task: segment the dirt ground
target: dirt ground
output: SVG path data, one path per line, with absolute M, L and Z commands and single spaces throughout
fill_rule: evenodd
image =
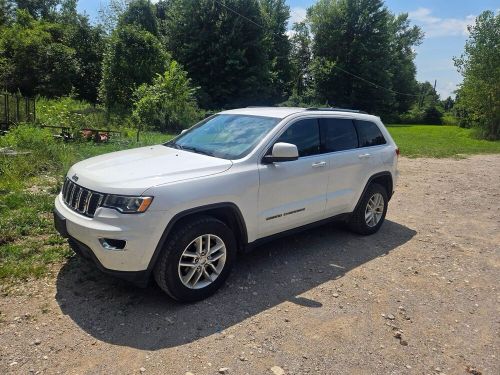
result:
M 212 298 L 193 305 L 182 305 L 169 300 L 155 286 L 139 289 L 101 274 L 88 264 L 74 258 L 54 270 L 54 277 L 21 284 L 8 296 L 0 297 L 0 373 L 139 374 L 384 374 L 500 374 L 500 155 L 459 159 L 400 159 L 401 176 L 396 193 L 390 203 L 387 220 L 377 235 L 366 237 L 354 235 L 335 225 L 329 225 L 265 245 L 253 253 L 241 256 L 226 286 Z

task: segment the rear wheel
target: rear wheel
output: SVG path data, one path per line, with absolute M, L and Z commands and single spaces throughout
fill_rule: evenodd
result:
M 367 235 L 377 232 L 385 220 L 387 209 L 388 198 L 386 190 L 381 184 L 374 183 L 369 186 L 351 217 L 349 221 L 349 228 L 353 231 L 360 234 Z
M 219 289 L 229 274 L 236 255 L 236 243 L 232 230 L 222 222 L 212 217 L 202 216 L 176 226 L 166 242 L 154 271 L 155 279 L 160 288 L 176 300 L 189 302 L 203 299 L 209 296 Z

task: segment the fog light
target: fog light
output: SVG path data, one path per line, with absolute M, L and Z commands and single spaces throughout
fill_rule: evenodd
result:
M 99 241 L 101 243 L 102 247 L 106 249 L 107 250 L 123 250 L 126 244 L 125 240 L 112 239 L 104 238 L 100 238 Z

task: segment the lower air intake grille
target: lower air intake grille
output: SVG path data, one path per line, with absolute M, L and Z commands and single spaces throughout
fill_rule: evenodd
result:
M 104 194 L 92 191 L 81 186 L 66 178 L 62 190 L 62 197 L 66 205 L 75 211 L 86 216 L 93 217 L 97 208 L 101 206 L 104 196 Z

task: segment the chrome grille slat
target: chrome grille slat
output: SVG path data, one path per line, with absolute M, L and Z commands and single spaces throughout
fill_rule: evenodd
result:
M 77 212 L 86 216 L 93 217 L 96 211 L 101 205 L 105 196 L 106 195 L 85 188 L 75 183 L 67 178 L 64 183 L 62 189 L 62 197 L 66 206 Z
M 71 203 L 73 198 L 74 192 L 74 191 L 76 188 L 76 184 L 72 184 L 70 188 L 68 200 L 68 203 L 71 207 L 70 201 Z
M 85 201 L 84 204 L 83 212 L 88 212 L 89 203 L 93 193 L 89 191 Z

